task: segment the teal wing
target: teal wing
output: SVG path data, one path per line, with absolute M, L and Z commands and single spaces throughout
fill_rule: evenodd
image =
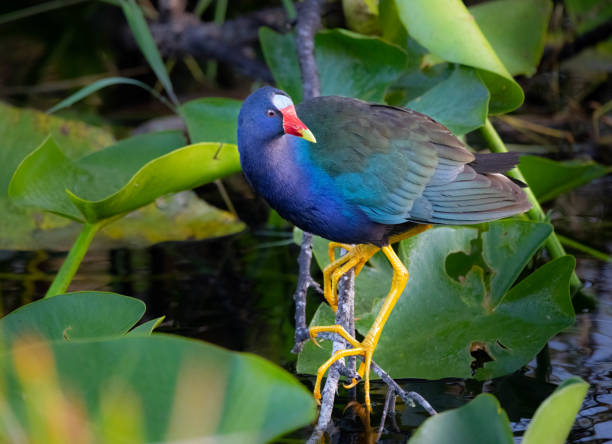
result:
M 466 199 L 457 207 L 453 198 L 446 199 L 445 193 L 463 195 L 472 191 L 464 189 L 466 184 L 474 182 L 474 178 L 479 175 L 467 165 L 475 158 L 454 135 L 443 126 L 424 115 L 412 110 L 368 103 L 352 99 L 330 96 L 313 99 L 297 107 L 297 114 L 313 132 L 319 143 L 309 145 L 311 160 L 330 175 L 346 200 L 359 206 L 373 221 L 386 224 L 399 224 L 411 220 L 447 223 L 469 223 L 475 217 L 458 217 L 458 213 L 477 211 L 477 203 Z M 474 183 L 476 189 L 485 183 Z M 461 186 L 453 186 L 459 178 Z

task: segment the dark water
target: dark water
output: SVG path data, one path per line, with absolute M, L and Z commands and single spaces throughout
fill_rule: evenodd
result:
M 247 232 L 228 238 L 197 242 L 165 243 L 147 249 L 89 253 L 70 290 L 106 290 L 142 298 L 147 304 L 147 319 L 167 315 L 159 330 L 203 339 L 231 349 L 257 353 L 290 370 L 294 370 L 295 356 L 290 354 L 293 335 L 293 306 L 291 296 L 295 287 L 297 247 L 291 244 L 289 231 Z M 578 275 L 586 282 L 586 290 L 592 297 L 576 298 L 577 323 L 554 338 L 546 349 L 520 372 L 488 382 L 465 380 L 424 381 L 400 380 L 405 389 L 419 391 L 438 411 L 461 406 L 481 392 L 494 393 L 508 413 L 518 442 L 536 408 L 554 389 L 556 384 L 572 375 L 579 375 L 591 384 L 587 397 L 569 439 L 571 443 L 612 443 L 612 265 L 578 253 Z M 560 232 L 609 253 L 612 249 L 612 209 L 607 203 L 612 192 L 612 179 L 604 178 L 560 198 L 555 203 L 552 217 Z M 63 260 L 63 254 L 39 252 L 0 252 L 0 309 L 4 313 L 42 296 L 52 276 Z M 337 431 L 330 442 L 366 442 L 363 424 L 343 407 L 349 400 L 347 393 L 342 389 L 334 415 Z M 420 408 L 411 408 L 397 401 L 397 431 L 388 423 L 381 443 L 404 443 L 413 431 L 427 416 Z M 374 406 L 372 424 L 376 427 L 380 420 L 386 386 L 375 382 L 372 394 Z M 307 437 L 310 431 L 305 428 L 278 442 L 298 442 Z M 311 294 L 308 304 L 313 311 L 318 304 L 319 297 Z M 313 377 L 301 377 L 303 383 L 312 388 Z

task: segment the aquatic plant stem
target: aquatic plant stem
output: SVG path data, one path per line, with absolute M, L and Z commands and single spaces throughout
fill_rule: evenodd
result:
M 85 223 L 79 235 L 65 260 L 44 297 L 48 298 L 65 292 L 77 271 L 89 247 L 94 236 L 101 227 L 101 222 L 95 223 Z
M 481 133 L 488 143 L 493 152 L 508 152 L 507 148 L 488 117 L 484 125 L 481 129 Z M 532 206 L 532 208 L 526 213 L 531 220 L 538 221 L 546 221 L 546 215 L 536 197 L 530 187 L 524 189 Z M 555 232 L 553 231 L 546 241 L 545 246 L 552 258 L 558 258 L 566 255 L 565 250 Z M 574 271 L 570 279 L 570 285 L 575 291 L 583 285 Z M 528 183 L 518 168 L 515 168 L 508 173 L 510 176 L 528 184 Z

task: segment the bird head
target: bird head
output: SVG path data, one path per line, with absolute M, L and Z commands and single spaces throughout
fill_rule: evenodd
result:
M 248 128 L 251 132 L 255 132 L 265 139 L 270 139 L 284 134 L 288 134 L 302 138 L 312 143 L 316 143 L 316 139 L 312 133 L 301 120 L 297 116 L 295 107 L 291 99 L 285 92 L 275 88 L 269 87 L 263 87 L 251 94 L 244 102 L 241 108 L 239 118 L 239 128 Z

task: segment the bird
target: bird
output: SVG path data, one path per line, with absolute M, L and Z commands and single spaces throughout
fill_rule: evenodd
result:
M 295 105 L 288 93 L 270 86 L 265 86 L 250 94 L 243 102 L 238 116 L 237 139 L 242 171 L 248 183 L 284 218 L 303 230 L 329 240 L 330 264 L 323 269 L 324 297 L 333 309 L 337 309 L 337 284 L 342 275 L 354 267 L 356 276 L 375 252 L 382 251 L 393 267 L 391 287 L 369 331 L 360 342 L 339 325 L 317 326 L 309 328 L 310 337 L 315 343 L 318 333 L 333 332 L 344 338 L 352 347 L 337 352 L 318 368 L 313 397 L 319 402 L 322 378 L 329 367 L 337 360 L 349 356 L 362 356 L 362 362 L 349 387 L 364 379 L 366 409 L 371 413 L 370 386 L 370 368 L 373 354 L 385 324 L 408 281 L 408 272 L 391 245 L 423 232 L 433 225 L 459 225 L 480 223 L 508 217 L 529 210 L 531 206 L 522 183 L 503 174 L 518 164 L 517 153 L 473 153 L 443 125 L 426 115 L 410 109 L 337 96 L 319 96 Z M 336 260 L 335 252 L 339 246 L 347 252 Z

